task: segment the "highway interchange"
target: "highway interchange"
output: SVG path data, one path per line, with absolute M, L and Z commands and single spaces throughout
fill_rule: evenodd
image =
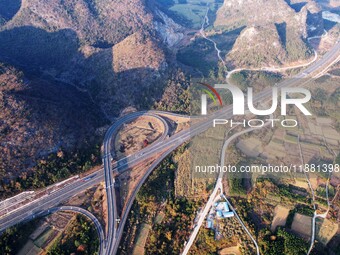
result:
M 111 160 L 112 158 L 111 141 L 112 137 L 122 124 L 130 122 L 134 118 L 147 114 L 157 115 L 161 118 L 163 114 L 172 114 L 157 111 L 141 112 L 137 112 L 123 117 L 116 122 L 108 131 L 105 136 L 103 160 L 104 168 L 91 174 L 92 178 L 86 181 L 80 179 L 70 185 L 64 187 L 21 208 L 0 218 L 0 231 L 21 222 L 45 215 L 48 211 L 56 207 L 66 200 L 80 192 L 87 189 L 104 180 L 106 185 L 107 195 L 109 221 L 108 222 L 106 239 L 104 241 L 100 236 L 101 250 L 101 254 L 116 254 L 126 220 L 134 198 L 142 184 L 145 182 L 149 173 L 156 167 L 159 162 L 176 148 L 193 137 L 203 132 L 212 126 L 212 119 L 223 119 L 232 117 L 232 106 L 227 106 L 210 115 L 193 125 L 188 129 L 179 132 L 169 137 L 164 131 L 164 137 L 158 141 L 138 152 L 123 158 L 112 164 Z M 121 221 L 119 225 L 117 221 L 119 216 L 117 214 L 116 201 L 114 189 L 115 182 L 113 177 L 114 173 L 118 174 L 146 160 L 156 156 L 160 156 L 149 169 L 139 184 L 133 195 L 127 203 L 127 208 L 121 217 Z M 301 82 L 321 74 L 333 64 L 339 60 L 340 52 L 340 43 L 338 43 L 320 59 L 291 79 L 276 85 L 280 88 L 287 87 L 301 86 Z M 266 101 L 271 99 L 272 94 L 271 89 L 265 89 L 254 97 L 255 101 Z M 77 208 L 74 212 L 80 212 Z M 70 207 L 66 209 L 72 210 Z

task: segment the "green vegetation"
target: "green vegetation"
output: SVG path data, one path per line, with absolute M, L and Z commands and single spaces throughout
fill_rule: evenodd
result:
M 256 248 L 255 248 L 254 244 L 247 234 L 244 230 L 242 226 L 235 217 L 231 217 L 231 218 L 216 220 L 216 225 L 218 225 L 218 234 L 212 230 L 206 229 L 202 226 L 197 237 L 196 241 L 192 247 L 192 254 L 202 255 L 211 254 L 217 254 L 222 249 L 227 247 L 238 246 L 243 255 L 249 255 L 254 254 Z M 246 199 L 232 197 L 230 200 L 232 204 L 237 205 L 237 210 L 239 216 L 250 231 L 253 235 L 256 233 L 254 225 L 252 221 L 253 208 L 253 204 L 248 203 Z
M 339 153 L 336 158 L 334 162 L 334 164 L 340 164 L 340 153 Z
M 87 94 L 65 84 L 57 84 L 36 78 L 28 77 L 16 69 L 0 63 L 0 119 L 5 119 L 5 122 L 0 122 L 0 140 L 4 142 L 0 149 L 0 199 L 12 196 L 24 190 L 44 187 L 53 183 L 67 178 L 72 175 L 86 171 L 91 167 L 100 163 L 100 145 L 102 138 L 100 134 L 96 134 L 97 129 L 108 122 L 102 118 L 102 114 L 97 105 L 92 102 Z
M 284 201 L 293 203 L 300 202 L 307 204 L 311 204 L 311 199 L 309 196 L 300 194 L 300 193 L 295 192 L 298 190 L 302 192 L 306 190 L 303 189 L 299 190 L 298 187 L 292 186 L 294 185 L 290 185 L 275 183 L 274 179 L 266 178 L 258 178 L 257 180 L 257 184 L 259 188 L 263 188 L 266 187 L 268 193 L 271 193 L 279 196 Z M 260 182 L 263 185 L 259 185 Z
M 53 233 L 54 232 L 53 228 L 49 227 L 34 241 L 34 242 L 36 246 L 41 247 L 43 247 L 45 243 L 46 243 L 50 240 L 49 239 Z
M 228 176 L 228 182 L 230 190 L 229 191 L 231 196 L 246 196 L 246 191 L 245 182 L 248 180 L 238 174 L 233 173 L 229 173 Z
M 313 51 L 309 44 L 305 39 L 299 28 L 289 22 L 284 22 L 277 24 L 275 14 L 270 18 L 260 15 L 253 15 L 253 12 L 261 12 L 261 8 L 256 1 L 252 3 L 242 3 L 234 6 L 234 8 L 230 8 L 224 5 L 219 11 L 217 16 L 216 25 L 218 28 L 223 27 L 226 29 L 240 28 L 244 26 L 248 26 L 238 38 L 233 46 L 233 49 L 228 56 L 229 63 L 234 66 L 239 67 L 251 67 L 282 66 L 294 62 L 308 59 L 312 57 Z M 280 12 L 280 8 L 286 8 L 283 4 L 279 9 L 269 3 L 267 7 L 273 13 Z M 295 18 L 287 13 L 283 19 L 290 20 Z M 264 27 L 264 19 L 266 19 Z
M 308 46 L 308 44 L 304 41 L 300 35 L 291 29 L 287 28 L 286 34 L 287 38 L 286 43 L 286 48 L 288 59 L 288 61 L 297 61 L 310 58 L 313 54 L 312 48 Z
M 314 209 L 308 206 L 304 205 L 297 205 L 294 210 L 295 210 L 296 213 L 299 213 L 307 216 L 311 216 L 311 218 L 314 214 Z
M 256 238 L 260 247 L 261 254 L 306 254 L 308 248 L 308 244 L 289 230 L 291 226 L 295 213 L 298 213 L 309 216 L 313 215 L 314 211 L 310 203 L 310 199 L 308 195 L 300 195 L 307 191 L 301 188 L 279 182 L 275 179 L 260 177 L 262 178 L 258 178 L 254 189 L 243 197 L 238 196 L 237 194 L 230 198 L 232 204 L 237 205 L 238 214 L 242 220 L 247 226 Z M 272 219 L 273 211 L 275 207 L 281 200 L 288 205 L 295 205 L 295 208 L 289 212 L 286 224 L 286 229 L 280 227 L 276 233 L 272 233 L 269 229 Z M 243 192 L 247 184 L 242 182 L 246 180 L 233 180 L 233 177 L 229 182 L 229 188 L 231 195 L 233 190 L 233 185 L 240 188 Z M 206 246 L 210 246 L 210 242 L 216 245 L 221 241 L 210 241 L 206 238 L 207 242 Z M 217 250 L 212 250 L 206 254 L 216 254 Z M 296 205 L 296 201 L 300 201 L 300 204 Z M 241 245 L 245 243 L 238 241 Z M 238 233 L 238 236 L 243 234 Z M 267 199 L 269 196 L 271 199 Z M 202 250 L 205 246 L 202 246 Z
M 216 236 L 213 230 L 204 228 L 203 225 L 200 230 L 195 243 L 191 248 L 191 254 L 199 255 L 216 254 L 222 249 L 228 247 L 236 246 L 241 242 L 240 249 L 244 255 L 249 255 L 253 254 L 254 249 L 252 241 L 249 240 L 247 234 L 243 232 L 242 226 L 239 224 L 235 218 L 229 218 L 231 219 L 226 219 L 219 222 L 219 228 L 221 236 L 220 240 L 216 240 Z
M 30 222 L 11 227 L 5 230 L 0 236 L 0 254 L 7 255 L 17 254 L 19 251 L 25 244 L 34 230 L 34 226 L 36 225 L 37 221 L 30 221 Z
M 218 61 L 214 47 L 212 43 L 208 41 L 203 38 L 198 38 L 185 48 L 179 50 L 177 54 L 177 60 L 182 63 L 193 68 L 198 70 L 204 74 L 208 77 L 209 71 L 217 67 L 216 63 L 219 62 Z
M 131 254 L 133 245 L 137 242 L 136 237 L 144 223 L 148 224 L 152 226 L 145 247 L 146 254 L 179 254 L 184 243 L 187 239 L 190 233 L 190 229 L 195 213 L 196 203 L 183 197 L 176 197 L 174 194 L 174 182 L 177 165 L 174 161 L 174 157 L 183 153 L 185 147 L 183 146 L 177 150 L 163 161 L 151 174 L 148 179 L 139 191 L 129 216 L 129 219 L 125 227 L 125 232 L 124 237 L 121 242 L 121 248 L 118 254 Z M 164 213 L 163 221 L 159 222 L 158 212 Z
M 336 124 L 335 126 L 338 131 L 340 131 L 340 117 L 338 109 L 339 106 L 340 90 L 339 88 L 337 89 L 332 93 L 330 93 L 325 89 L 322 87 L 327 87 L 328 83 L 332 83 L 335 82 L 331 79 L 327 79 L 329 80 L 323 80 L 325 81 L 318 80 L 317 88 L 312 92 L 312 99 L 310 102 L 310 106 L 313 113 L 320 116 L 329 116 L 335 119 L 336 119 Z
M 99 238 L 95 228 L 93 224 L 88 221 L 85 217 L 81 215 L 77 215 L 67 228 L 63 234 L 58 238 L 50 249 L 47 253 L 49 255 L 66 255 L 74 253 L 76 254 L 93 255 L 98 254 L 99 246 Z
M 196 206 L 194 202 L 190 201 L 185 198 L 178 198 L 173 201 L 169 201 L 169 204 L 167 204 L 164 211 L 165 217 L 169 222 L 155 225 L 152 231 L 150 236 L 149 241 L 146 246 L 146 254 L 154 254 L 158 252 L 170 254 L 179 254 L 182 248 L 183 243 L 186 241 L 190 233 L 190 227 L 193 220 L 195 209 Z
M 196 29 L 200 28 L 204 15 L 205 17 L 206 9 L 208 8 L 207 3 L 211 3 L 209 6 L 211 11 L 215 13 L 220 1 L 211 0 L 207 1 L 195 0 L 162 0 L 156 2 L 160 9 L 168 15 L 175 21 L 183 26 Z
M 285 134 L 285 141 L 291 142 L 297 144 L 298 140 L 299 139 L 295 136 L 287 134 L 286 136 Z
M 98 145 L 93 148 L 84 149 L 73 152 L 66 152 L 60 150 L 56 153 L 50 154 L 46 159 L 40 160 L 31 173 L 23 173 L 17 178 L 7 183 L 3 180 L 0 181 L 1 187 L 0 197 L 4 198 L 26 190 L 33 189 L 42 188 L 67 178 L 73 175 L 87 171 L 92 167 L 101 163 L 100 150 L 100 146 Z
M 295 208 L 292 210 L 290 210 L 288 216 L 286 220 L 286 225 L 285 225 L 287 228 L 291 228 L 294 218 L 295 212 Z
M 270 231 L 265 231 L 267 230 L 262 231 L 261 236 L 261 240 L 259 244 L 262 254 L 271 255 L 283 254 L 288 255 L 302 255 L 307 253 L 308 249 L 308 244 L 303 239 L 296 236 L 288 232 L 284 228 L 279 228 L 276 235 L 272 235 Z
M 306 203 L 310 203 L 311 199 L 309 197 L 299 194 L 293 192 L 293 188 L 290 186 L 289 185 L 279 184 L 278 186 L 279 190 L 279 194 L 281 197 L 291 201 L 294 202 L 298 201 Z
M 295 206 L 295 208 L 289 211 L 289 214 L 286 221 L 286 225 L 285 225 L 287 228 L 291 228 L 294 218 L 295 213 L 297 213 L 312 217 L 314 214 L 314 210 L 313 208 L 306 205 L 300 204 L 299 204 Z
M 173 0 L 158 0 L 157 3 L 166 8 L 168 8 L 174 5 L 175 3 L 175 1 Z
M 32 34 L 28 36 L 28 40 L 37 36 L 36 29 L 33 24 L 41 24 L 38 27 L 50 32 L 62 31 L 67 22 L 69 28 L 68 32 L 75 31 L 80 32 L 78 35 L 81 43 L 95 46 L 115 44 L 134 32 L 144 24 L 143 29 L 148 27 L 147 21 L 144 17 L 145 13 L 142 9 L 143 5 L 138 1 L 133 1 L 129 9 L 124 5 L 118 5 L 101 1 L 81 1 L 69 0 L 71 1 L 58 3 L 54 2 L 49 5 L 37 6 L 33 3 L 29 3 L 22 10 L 18 12 L 19 14 L 12 19 L 12 23 L 9 28 L 17 27 L 21 26 L 31 30 Z M 2 0 L 0 3 L 0 14 L 7 20 L 12 17 L 18 10 L 21 4 L 20 0 Z M 64 16 L 64 20 L 56 23 L 52 23 L 48 20 L 43 20 L 41 16 L 28 11 L 29 8 L 34 8 L 37 14 L 51 11 L 55 8 L 54 12 L 57 19 Z M 41 45 L 41 49 L 37 49 L 38 51 L 46 49 L 50 45 Z M 140 24 L 132 18 L 138 16 Z M 54 44 L 54 41 L 48 41 L 47 44 Z M 107 12 L 106 8 L 110 8 L 112 12 Z M 17 43 L 20 43 L 20 40 L 13 40 Z M 20 37 L 20 32 L 16 35 Z M 65 48 L 65 53 L 69 49 Z M 29 44 L 27 47 L 31 47 Z
M 283 80 L 282 79 L 282 78 L 281 74 L 264 71 L 240 71 L 242 72 L 237 72 L 233 74 L 232 73 L 231 79 L 233 83 L 239 85 L 240 88 L 245 91 L 248 87 L 253 87 L 255 91 L 260 91 L 267 87 L 271 87 Z
M 181 71 L 179 70 L 173 74 L 167 83 L 166 88 L 160 101 L 155 104 L 155 108 L 158 110 L 174 112 L 178 113 L 187 114 L 190 112 L 190 92 L 189 94 L 190 80 L 184 76 L 186 75 Z
M 316 194 L 321 197 L 324 198 L 328 197 L 326 195 L 326 187 L 319 186 L 316 191 Z M 333 186 L 331 185 L 329 185 L 328 188 L 328 195 L 330 198 L 334 196 L 335 194 L 335 190 Z
M 225 55 L 232 50 L 233 47 L 236 40 L 239 36 L 242 31 L 245 27 L 239 27 L 239 28 L 232 30 L 227 30 L 220 33 L 217 33 L 211 36 L 209 36 L 209 38 L 216 42 L 217 45 L 220 50 L 221 50 L 222 56 Z M 212 22 L 210 18 L 209 17 L 210 23 Z M 210 28 L 206 28 L 207 31 Z M 213 12 L 208 12 L 211 13 Z
M 338 69 L 334 69 L 330 71 L 329 72 L 329 73 L 336 76 L 340 76 L 340 68 L 336 68 Z
M 183 24 L 189 27 L 197 29 L 200 28 L 204 15 L 205 15 L 206 7 L 205 5 L 201 5 L 183 4 L 177 4 L 168 9 L 181 17 L 182 17 L 183 21 L 187 21 Z
M 18 64 L 23 67 L 27 71 L 38 71 L 38 69 L 42 67 L 46 69 L 51 68 L 63 69 L 78 53 L 79 42 L 74 31 L 65 29 L 54 33 L 50 33 L 44 30 L 28 26 L 24 26 L 8 30 L 2 31 L 0 38 L 0 46 L 3 50 L 0 55 L 0 60 L 5 61 L 9 64 L 15 65 Z

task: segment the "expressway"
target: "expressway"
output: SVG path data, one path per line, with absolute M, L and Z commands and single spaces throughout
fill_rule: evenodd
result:
M 230 118 L 232 115 L 232 106 L 227 106 L 207 117 L 198 123 L 192 125 L 190 129 L 184 130 L 162 141 L 153 144 L 134 154 L 128 156 L 115 162 L 111 170 L 110 144 L 107 142 L 118 126 L 129 121 L 130 118 L 140 116 L 147 112 L 139 112 L 123 117 L 114 124 L 115 128 L 110 128 L 105 137 L 104 146 L 104 151 L 103 160 L 105 171 L 98 170 L 91 180 L 84 182 L 80 180 L 59 190 L 52 193 L 47 196 L 32 202 L 28 205 L 12 213 L 10 213 L 0 218 L 0 231 L 23 221 L 28 220 L 33 218 L 41 212 L 52 208 L 78 193 L 104 180 L 105 175 L 106 186 L 108 193 L 108 201 L 111 205 L 109 214 L 111 219 L 114 219 L 113 226 L 109 227 L 108 235 L 111 235 L 110 249 L 115 251 L 118 244 L 111 243 L 119 243 L 121 234 L 117 234 L 116 210 L 113 205 L 115 200 L 114 187 L 114 181 L 112 177 L 112 172 L 115 171 L 118 173 L 125 170 L 158 154 L 164 150 L 163 156 L 169 153 L 174 149 L 186 141 L 203 132 L 212 126 L 212 120 L 219 118 Z M 339 60 L 340 52 L 340 43 L 337 43 L 334 47 L 321 58 L 292 79 L 283 82 L 277 85 L 279 87 L 291 87 L 300 85 L 301 79 L 305 79 L 323 72 L 331 65 Z M 255 96 L 255 101 L 265 101 L 270 99 L 272 95 L 271 90 L 269 89 L 261 92 Z M 149 111 L 150 114 L 161 115 L 163 112 Z M 118 228 L 122 228 L 122 223 Z
M 192 125 L 190 129 L 179 132 L 163 142 L 155 144 L 152 146 L 146 148 L 139 153 L 138 154 L 139 157 L 145 157 L 145 159 L 151 156 L 160 151 L 167 150 L 163 155 L 164 157 L 168 154 L 174 149 L 186 141 L 210 128 L 213 119 L 223 118 L 227 118 L 232 116 L 232 106 L 227 106 L 204 119 L 200 122 L 196 124 Z M 338 43 L 320 60 L 306 69 L 301 73 L 294 77 L 294 79 L 287 80 L 277 85 L 278 88 L 287 87 L 292 87 L 297 85 L 301 85 L 301 80 L 306 79 L 314 75 L 316 71 L 322 72 L 332 64 L 339 60 L 340 52 L 340 44 Z M 271 99 L 271 88 L 266 89 L 255 96 L 255 100 L 258 102 L 265 102 Z M 116 240 L 116 244 L 113 244 L 113 253 L 107 253 L 110 254 L 115 254 L 118 248 L 119 243 L 120 239 L 123 229 L 122 225 L 124 225 L 125 221 L 120 224 L 121 231 Z M 133 162 L 136 160 L 135 155 L 133 155 L 126 160 L 129 162 Z M 130 208 L 129 206 L 128 209 L 124 212 L 123 219 L 126 218 Z M 307 81 L 303 80 L 303 85 Z M 256 244 L 257 250 L 258 254 L 258 246 Z M 142 182 L 139 184 L 142 185 Z
M 113 137 L 118 131 L 123 124 L 131 121 L 136 118 L 140 116 L 145 115 L 151 116 L 158 119 L 163 123 L 164 131 L 162 135 L 154 144 L 165 139 L 169 132 L 169 127 L 165 120 L 157 115 L 150 113 L 144 113 L 138 112 L 127 116 L 126 118 L 121 119 L 112 125 L 106 133 L 104 140 L 103 159 L 105 178 L 106 189 L 107 199 L 107 210 L 108 214 L 107 229 L 107 233 L 106 237 L 107 245 L 106 254 L 114 254 L 113 250 L 117 243 L 116 238 L 117 226 L 117 222 L 119 218 L 117 210 L 116 202 L 115 187 L 115 180 L 113 177 L 113 172 L 111 168 L 111 160 L 114 155 L 112 156 L 113 151 L 111 147 Z M 116 164 L 116 169 L 113 171 L 120 171 L 121 164 Z M 126 166 L 129 167 L 129 165 Z
M 112 175 L 109 177 L 104 176 L 103 168 L 90 175 L 90 180 L 86 177 L 80 179 L 76 182 L 62 188 L 31 202 L 28 204 L 11 213 L 11 212 L 0 218 L 0 231 L 2 231 L 9 227 L 22 222 L 46 215 L 48 211 L 52 212 L 50 209 L 73 196 L 76 194 L 81 192 L 104 180 L 112 180 L 112 182 L 106 182 L 106 189 L 109 190 L 108 195 L 111 194 L 110 201 L 115 201 L 114 184 L 114 179 L 109 179 Z M 108 170 L 111 166 L 110 161 L 111 156 L 110 147 L 113 134 L 118 131 L 121 126 L 122 125 L 131 121 L 141 116 L 151 116 L 156 118 L 161 121 L 164 127 L 164 131 L 160 138 L 158 138 L 157 142 L 165 139 L 169 131 L 168 125 L 163 118 L 154 113 L 147 112 L 143 111 L 144 112 L 137 112 L 124 116 L 112 125 L 105 135 L 104 146 L 103 161 L 104 165 Z M 139 162 L 133 162 L 131 166 L 123 162 L 126 160 L 124 158 L 115 162 L 116 166 L 113 171 L 123 171 L 132 166 Z M 110 218 L 112 219 L 117 218 L 116 206 L 110 212 Z M 162 112 L 156 112 L 161 115 L 172 115 L 180 117 L 184 117 L 180 115 Z M 104 251 L 107 249 L 102 249 L 100 255 Z M 109 233 L 113 233 L 110 228 Z M 116 220 L 113 225 L 116 226 Z M 115 232 L 116 227 L 113 228 Z M 107 250 L 111 249 L 109 246 Z M 111 202 L 108 206 L 112 205 Z M 105 174 L 109 174 L 107 171 Z

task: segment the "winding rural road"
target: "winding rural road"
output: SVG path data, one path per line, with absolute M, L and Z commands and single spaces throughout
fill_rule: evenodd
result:
M 95 172 L 90 180 L 81 179 L 54 192 L 45 197 L 36 200 L 18 209 L 14 212 L 9 212 L 0 218 L 0 231 L 19 223 L 37 217 L 47 210 L 57 206 L 64 201 L 78 193 L 96 184 L 105 179 L 107 193 L 108 195 L 108 212 L 110 221 L 108 226 L 106 251 L 111 251 L 110 255 L 115 254 L 121 235 L 123 224 L 119 224 L 119 230 L 117 230 L 117 209 L 115 205 L 115 199 L 113 173 L 119 173 L 125 171 L 131 167 L 163 152 L 162 157 L 164 157 L 180 145 L 189 140 L 193 137 L 205 131 L 212 126 L 212 119 L 227 119 L 232 117 L 232 106 L 229 105 L 221 109 L 192 125 L 190 129 L 184 130 L 151 145 L 134 154 L 128 156 L 119 160 L 111 165 L 112 158 L 110 141 L 115 130 L 121 125 L 130 121 L 134 117 L 142 116 L 148 112 L 139 112 L 124 117 L 116 122 L 108 131 L 105 137 L 104 144 L 104 156 L 103 154 L 104 174 L 102 169 Z M 322 73 L 333 64 L 339 60 L 340 52 L 340 43 L 338 42 L 335 46 L 320 59 L 316 61 L 302 72 L 295 76 L 294 79 L 287 80 L 277 85 L 278 88 L 300 86 L 303 78 L 303 82 Z M 265 89 L 253 97 L 255 102 L 269 101 L 273 95 L 271 89 Z M 147 113 L 161 115 L 162 112 L 152 111 Z M 122 218 L 127 216 L 128 210 L 126 210 Z M 166 115 L 172 113 L 162 113 Z M 146 176 L 143 180 L 145 182 Z
M 199 231 L 209 211 L 213 204 L 216 200 L 218 193 L 225 199 L 228 204 L 230 209 L 233 211 L 235 216 L 241 225 L 253 242 L 256 248 L 257 255 L 259 255 L 259 249 L 258 244 L 240 218 L 228 199 L 224 196 L 223 191 L 223 186 L 222 182 L 224 174 L 222 170 L 218 176 L 214 189 L 200 216 L 198 221 L 188 241 L 183 250 L 182 255 L 188 254 L 190 248 L 194 242 Z M 258 128 L 249 128 L 242 131 L 235 133 L 224 142 L 221 152 L 220 167 L 225 166 L 226 158 L 226 151 L 230 144 L 237 138 L 242 135 L 260 129 Z M 264 128 L 272 123 L 268 122 L 261 128 Z M 236 127 L 238 126 L 233 126 Z
M 225 59 L 221 56 L 221 52 L 222 52 L 218 47 L 217 43 L 213 40 L 211 38 L 207 37 L 204 30 L 205 30 L 205 26 L 209 26 L 209 19 L 208 15 L 209 11 L 209 3 L 207 3 L 207 9 L 199 32 L 200 32 L 201 36 L 205 39 L 212 43 L 213 43 L 218 58 L 221 62 L 225 70 L 226 74 L 226 79 L 229 80 L 232 74 L 243 71 L 259 71 L 278 72 L 290 70 L 309 66 L 317 60 L 318 56 L 317 52 L 314 49 L 314 57 L 309 61 L 305 63 L 298 64 L 290 66 L 284 66 L 278 67 L 272 66 L 268 67 L 250 68 L 239 68 L 231 70 L 228 70 Z M 325 30 L 324 34 L 307 38 L 308 41 L 315 39 L 322 38 L 328 35 L 328 32 Z

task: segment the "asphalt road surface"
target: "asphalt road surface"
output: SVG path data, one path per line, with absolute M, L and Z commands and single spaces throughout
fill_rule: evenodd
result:
M 58 205 L 69 198 L 101 181 L 105 178 L 106 185 L 108 193 L 108 202 L 110 202 L 110 219 L 114 220 L 107 237 L 108 242 L 107 246 L 107 250 L 111 250 L 116 247 L 121 235 L 117 235 L 117 224 L 116 217 L 117 213 L 114 205 L 115 201 L 114 187 L 113 189 L 114 181 L 112 175 L 113 171 L 118 173 L 126 170 L 137 164 L 142 162 L 151 157 L 158 154 L 163 151 L 169 153 L 183 143 L 189 140 L 193 137 L 203 132 L 212 126 L 212 119 L 224 119 L 232 117 L 232 106 L 226 106 L 213 114 L 208 116 L 196 124 L 192 125 L 190 129 L 182 131 L 162 141 L 155 143 L 132 155 L 126 157 L 116 162 L 111 169 L 111 164 L 110 145 L 106 142 L 110 139 L 109 134 L 114 135 L 110 131 L 116 129 L 111 127 L 104 141 L 104 145 L 106 153 L 103 156 L 103 160 L 105 171 L 101 170 L 97 171 L 92 179 L 85 181 L 81 179 L 67 186 L 25 206 L 0 218 L 0 231 L 26 220 L 33 219 L 43 212 Z M 300 86 L 303 80 L 317 75 L 324 72 L 329 66 L 339 59 L 340 53 L 340 43 L 338 42 L 335 46 L 320 59 L 307 68 L 292 79 L 283 82 L 277 85 L 277 87 L 291 87 Z M 272 95 L 271 88 L 261 92 L 254 97 L 254 101 L 263 101 L 270 100 Z M 119 126 L 132 117 L 128 115 L 119 120 L 113 126 Z M 148 113 L 157 115 L 164 114 L 172 114 L 155 111 L 149 111 Z M 138 112 L 131 115 L 136 117 L 147 112 Z

